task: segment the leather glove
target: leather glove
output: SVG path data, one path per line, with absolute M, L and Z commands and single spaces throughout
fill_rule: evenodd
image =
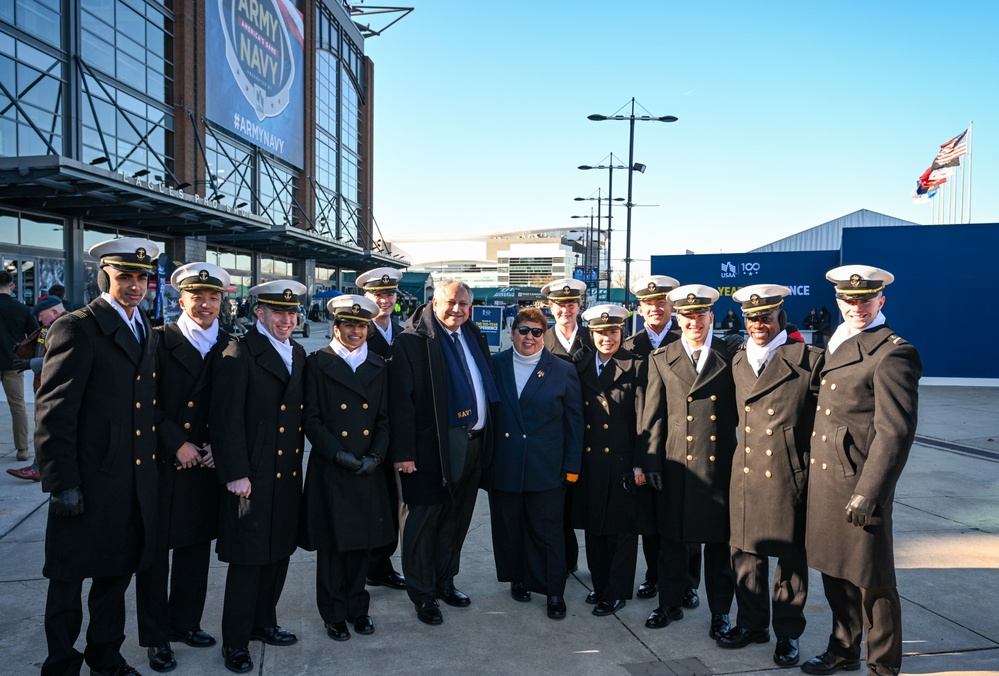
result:
M 359 463 L 360 467 L 354 472 L 355 475 L 360 476 L 368 475 L 374 472 L 377 467 L 381 464 L 381 459 L 375 455 L 368 454 L 362 457 Z
M 864 527 L 871 524 L 872 516 L 877 503 L 859 494 L 853 494 L 846 507 L 847 517 L 848 522 L 858 527 Z
M 57 492 L 50 495 L 49 509 L 51 514 L 67 517 L 72 516 L 78 516 L 84 514 L 84 502 L 82 493 L 79 487 L 76 487 Z
M 663 491 L 663 482 L 661 472 L 645 472 L 647 482 L 655 491 Z
M 626 492 L 630 492 L 636 488 L 635 480 L 633 472 L 628 471 L 622 475 L 622 487 Z
M 348 470 L 356 472 L 362 468 L 362 462 L 355 457 L 352 453 L 344 450 L 337 451 L 335 458 L 335 462 L 342 467 Z
M 31 359 L 18 359 L 13 360 L 12 366 L 13 366 L 12 370 L 19 372 L 23 372 L 30 368 Z

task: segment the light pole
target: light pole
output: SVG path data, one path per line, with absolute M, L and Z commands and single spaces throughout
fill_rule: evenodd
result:
M 597 232 L 598 246 L 597 266 L 598 276 L 598 281 L 597 285 L 599 301 L 599 242 L 601 235 L 600 231 L 601 219 L 601 206 L 604 201 L 608 201 L 608 217 L 606 266 L 607 288 L 607 302 L 609 302 L 611 285 L 611 224 L 610 217 L 611 205 L 613 201 L 623 201 L 623 198 L 600 197 L 600 189 L 598 189 L 598 197 L 591 197 L 587 198 L 579 197 L 574 198 L 574 201 L 598 201 L 597 213 L 598 233 Z
M 577 168 L 581 170 L 604 169 L 608 170 L 609 189 L 608 194 L 608 235 L 607 290 L 607 302 L 611 302 L 611 290 L 612 286 L 610 261 L 611 257 L 612 206 L 613 194 L 613 171 L 617 169 L 628 169 L 623 165 L 614 165 L 614 154 L 610 152 L 610 164 L 594 166 L 586 165 L 581 165 Z M 617 201 L 622 201 L 619 197 Z
M 633 173 L 637 170 L 644 173 L 645 165 L 636 165 L 634 161 L 634 132 L 636 120 L 645 121 L 676 122 L 679 118 L 671 115 L 665 116 L 635 115 L 635 100 L 632 96 L 630 104 L 630 115 L 618 115 L 607 116 L 599 114 L 588 115 L 588 119 L 595 121 L 614 120 L 628 120 L 630 124 L 629 137 L 628 186 L 626 234 L 625 277 L 624 300 L 627 305 L 630 293 L 631 235 L 632 231 L 632 201 Z

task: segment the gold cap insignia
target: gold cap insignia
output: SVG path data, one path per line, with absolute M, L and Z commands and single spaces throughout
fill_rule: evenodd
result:
M 653 292 L 657 291 L 657 286 L 655 282 L 649 282 L 648 287 L 648 291 Z
M 759 295 L 757 294 L 752 294 L 750 298 L 750 302 L 755 306 L 759 305 L 761 300 Z
M 283 292 L 283 298 L 286 300 L 292 300 L 293 296 L 293 292 L 289 289 L 285 289 Z
M 609 321 L 609 313 L 605 312 L 601 314 L 601 321 L 605 323 Z
M 351 308 L 351 313 L 355 315 L 360 315 L 361 309 L 359 304 L 353 304 Z
M 387 274 L 383 274 L 381 278 L 381 283 L 384 284 L 388 284 L 391 282 L 391 278 Z
M 855 273 L 850 277 L 849 281 L 852 287 L 859 287 L 862 279 L 860 275 Z
M 695 294 L 693 293 L 689 293 L 686 298 L 686 299 L 689 304 L 693 304 L 696 302 L 697 298 Z
M 147 253 L 145 248 L 139 247 L 135 253 L 137 260 L 142 261 L 147 257 Z
M 572 289 L 569 285 L 565 285 L 562 290 L 564 294 L 568 294 L 567 295 L 572 293 Z
M 198 274 L 198 279 L 202 282 L 206 282 L 209 278 L 209 274 L 207 270 L 200 270 Z

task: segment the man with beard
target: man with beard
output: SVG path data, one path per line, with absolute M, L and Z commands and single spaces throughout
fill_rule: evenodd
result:
M 192 647 L 211 647 L 217 641 L 200 627 L 207 592 L 211 545 L 217 534 L 219 490 L 208 432 L 213 363 L 229 343 L 229 335 L 219 328 L 218 319 L 225 289 L 230 285 L 230 277 L 224 268 L 204 262 L 196 262 L 178 267 L 171 276 L 170 284 L 179 294 L 180 316 L 176 322 L 155 329 L 160 341 L 157 353 L 159 419 L 157 429 L 158 449 L 159 497 L 157 543 L 152 567 L 136 577 L 136 605 L 140 645 L 146 647 L 150 668 L 159 672 L 172 670 L 177 664 L 170 640 L 181 641 Z
M 473 296 L 470 288 L 460 280 L 444 279 L 436 285 L 432 303 L 421 306 L 412 315 L 405 331 L 395 339 L 389 354 L 389 406 L 392 428 L 390 456 L 401 475 L 404 498 L 410 509 L 403 535 L 403 566 L 409 596 L 416 607 L 418 620 L 435 626 L 444 622 L 437 599 L 455 607 L 467 607 L 472 601 L 453 585 L 459 570 L 460 553 L 470 523 L 483 470 L 489 463 L 492 448 L 488 409 L 500 399 L 492 376 L 487 340 L 470 319 Z
M 216 362 L 211 400 L 212 419 L 219 421 L 210 427 L 210 437 L 219 483 L 224 485 L 216 549 L 219 559 L 228 563 L 222 621 L 224 664 L 229 671 L 244 672 L 254 668 L 248 650 L 248 640 L 260 640 L 275 647 L 296 644 L 297 636 L 277 626 L 276 608 L 286 579 L 290 555 L 296 550 L 302 486 L 302 471 L 305 350 L 291 339 L 306 287 L 297 281 L 275 280 L 252 287 L 248 293 L 257 297 L 256 322 L 241 340 L 230 342 Z
M 97 275 L 101 296 L 85 307 L 63 316 L 46 336 L 47 349 L 36 404 L 36 451 L 44 492 L 50 493 L 43 573 L 49 580 L 44 624 L 49 651 L 41 670 L 42 675 L 78 673 L 85 659 L 93 674 L 137 674 L 119 652 L 124 639 L 125 592 L 134 573 L 151 565 L 155 542 L 157 493 L 155 396 L 157 375 L 155 360 L 158 338 L 139 309 L 159 251 L 154 243 L 144 238 L 123 238 L 99 243 L 88 251 L 99 262 Z M 84 654 L 74 648 L 83 620 L 81 593 L 85 578 L 92 578 L 88 599 L 90 617 Z
M 683 337 L 651 353 L 643 428 L 647 438 L 647 453 L 640 459 L 649 483 L 661 493 L 657 497 L 657 525 L 661 537 L 659 561 L 659 605 L 645 622 L 648 628 L 662 628 L 683 617 L 683 595 L 687 585 L 688 543 L 704 543 L 705 586 L 712 615 L 709 637 L 716 639 L 730 628 L 728 616 L 734 594 L 729 547 L 729 513 L 728 498 L 732 458 L 736 442 L 737 413 L 730 361 L 742 340 L 712 337 L 713 313 L 710 309 L 719 296 L 716 288 L 695 284 L 678 287 L 668 295 L 676 310 Z
M 732 297 L 740 305 L 750 337 L 745 350 L 735 354 L 732 367 L 740 416 L 741 451 L 735 454 L 731 479 L 730 514 L 732 557 L 738 604 L 737 625 L 716 640 L 721 648 L 738 648 L 770 641 L 769 556 L 778 556 L 772 591 L 773 627 L 778 640 L 773 658 L 777 666 L 788 667 L 798 663 L 798 640 L 804 630 L 808 575 L 804 542 L 809 448 L 822 355 L 819 349 L 789 339 L 783 300 L 791 291 L 781 285 L 759 284 L 740 288 Z
M 824 592 L 833 616 L 833 628 L 825 652 L 801 665 L 801 670 L 812 675 L 860 668 L 861 641 L 866 627 L 866 663 L 871 674 L 899 674 L 902 658 L 901 612 L 894 567 L 892 517 L 895 488 L 908 457 L 916 429 L 921 359 L 913 346 L 893 332 L 881 310 L 886 302 L 882 290 L 895 279 L 890 272 L 867 265 L 844 265 L 829 271 L 825 277 L 835 284 L 836 301 L 844 320 L 828 341 L 821 377 L 811 449 L 806 540 L 809 565 L 822 572 Z
M 381 357 L 386 357 L 393 340 L 404 330 L 404 326 L 393 318 L 398 298 L 398 284 L 402 277 L 402 271 L 392 268 L 385 267 L 374 269 L 359 275 L 354 283 L 364 291 L 364 297 L 372 301 L 378 308 L 378 312 L 367 329 L 367 344 L 369 350 Z M 385 463 L 378 471 L 386 480 L 387 498 L 392 516 L 392 525 L 396 536 L 391 543 L 371 551 L 366 583 L 371 586 L 383 586 L 399 590 L 406 589 L 405 578 L 394 570 L 391 559 L 398 546 L 400 533 L 409 510 L 403 501 L 399 474 L 390 463 Z

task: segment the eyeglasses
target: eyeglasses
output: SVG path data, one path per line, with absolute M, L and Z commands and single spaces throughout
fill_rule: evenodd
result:
M 535 338 L 540 338 L 544 333 L 544 329 L 538 328 L 534 328 L 522 325 L 515 328 L 515 329 L 520 335 L 525 336 L 529 333 Z

